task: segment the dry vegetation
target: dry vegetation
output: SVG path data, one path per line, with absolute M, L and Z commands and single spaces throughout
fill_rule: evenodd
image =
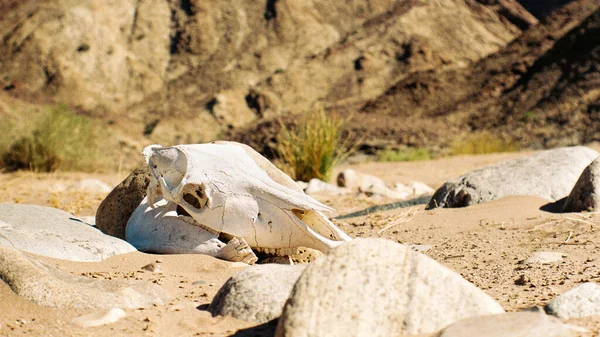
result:
M 84 116 L 77 115 L 64 105 L 47 106 L 41 117 L 27 125 L 16 127 L 8 122 L 4 127 L 8 129 L 3 134 L 0 145 L 2 168 L 7 171 L 13 171 L 22 169 L 40 172 L 53 172 L 59 170 L 67 171 L 72 170 L 88 171 L 92 170 L 97 166 L 99 156 L 97 140 L 99 139 L 100 130 L 94 125 L 92 120 Z
M 519 151 L 520 146 L 515 141 L 509 138 L 493 134 L 489 132 L 484 131 L 482 132 L 469 134 L 457 140 L 452 143 L 450 151 L 452 155 L 463 155 L 498 153 Z
M 429 160 L 435 157 L 435 156 L 430 149 L 421 147 L 407 147 L 400 149 L 388 149 L 382 150 L 377 153 L 377 160 L 384 162 L 397 162 L 412 161 Z
M 279 154 L 278 164 L 282 170 L 296 180 L 308 181 L 314 177 L 328 182 L 334 167 L 346 158 L 351 151 L 344 137 L 345 126 L 346 120 L 335 117 L 328 116 L 323 109 L 316 109 L 306 113 L 295 126 L 288 127 L 283 124 L 277 138 L 277 150 Z

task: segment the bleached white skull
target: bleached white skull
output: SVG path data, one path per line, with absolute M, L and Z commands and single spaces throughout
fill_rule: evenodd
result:
M 213 243 L 219 246 L 217 236 L 222 233 L 243 239 L 253 248 L 264 251 L 278 253 L 294 251 L 297 247 L 307 247 L 325 252 L 350 238 L 326 218 L 321 212 L 332 212 L 331 208 L 322 204 L 303 193 L 290 178 L 284 175 L 267 160 L 245 145 L 231 142 L 206 144 L 182 145 L 164 148 L 156 145 L 146 147 L 143 153 L 154 177 L 151 181 L 147 198 L 131 218 L 127 228 L 128 236 L 140 221 L 165 221 L 165 213 L 177 217 L 166 221 L 170 224 L 164 230 L 169 231 L 175 228 L 188 228 L 191 232 L 181 231 L 187 237 L 196 230 L 204 240 L 194 241 L 198 252 L 205 251 L 215 256 Z M 161 208 L 157 214 L 151 207 Z M 193 220 L 184 220 L 188 214 Z M 161 195 L 164 201 L 156 198 Z

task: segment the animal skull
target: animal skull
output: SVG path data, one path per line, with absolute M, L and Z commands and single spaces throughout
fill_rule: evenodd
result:
M 143 153 L 153 175 L 149 186 L 148 195 L 131 217 L 127 228 L 128 240 L 143 237 L 139 230 L 141 222 L 162 222 L 162 226 L 154 226 L 157 231 L 171 231 L 175 229 L 187 237 L 195 234 L 198 240 L 192 240 L 193 251 L 217 256 L 219 245 L 225 245 L 217 239 L 220 233 L 244 239 L 250 247 L 263 251 L 279 253 L 292 251 L 299 247 L 313 248 L 325 252 L 350 238 L 326 218 L 321 212 L 332 212 L 331 208 L 322 204 L 303 193 L 289 177 L 285 176 L 267 160 L 245 145 L 231 142 L 206 144 L 182 145 L 164 148 L 158 145 L 152 145 L 145 148 Z M 188 244 L 176 239 L 171 244 L 175 246 Z M 147 234 L 142 241 L 151 241 Z

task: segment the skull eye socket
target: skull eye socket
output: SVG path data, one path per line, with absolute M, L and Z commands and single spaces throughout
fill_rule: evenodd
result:
M 194 187 L 190 185 L 186 190 L 188 191 L 183 191 L 183 200 L 187 202 L 191 206 L 199 210 L 203 207 L 208 205 L 209 200 L 207 195 L 205 192 L 205 185 L 202 185 Z
M 193 207 L 197 209 L 200 209 L 201 207 L 200 201 L 192 194 L 188 193 L 184 193 L 183 195 L 183 199 L 189 204 Z

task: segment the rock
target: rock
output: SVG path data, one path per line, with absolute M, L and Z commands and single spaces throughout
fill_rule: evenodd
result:
M 247 102 L 248 90 L 240 89 L 236 89 L 234 90 L 223 90 L 216 94 L 213 99 L 214 104 L 212 107 L 212 113 L 215 117 L 218 120 L 224 124 L 238 127 L 246 125 L 257 119 L 257 115 L 254 110 L 250 109 Z
M 454 272 L 404 245 L 381 239 L 355 239 L 336 248 L 327 255 L 310 264 L 295 284 L 278 323 L 276 336 L 394 336 L 402 334 L 420 334 L 434 332 L 458 320 L 470 317 L 504 312 L 501 306 L 486 294 Z
M 465 336 L 478 337 L 519 337 L 523 336 L 532 337 L 571 337 L 571 332 L 568 325 L 564 324 L 559 320 L 555 318 L 542 313 L 532 312 L 512 312 L 503 314 L 474 317 L 459 321 L 442 330 L 434 337 L 461 337 Z
M 69 186 L 66 190 L 73 191 L 88 192 L 107 193 L 111 191 L 111 187 L 105 183 L 101 181 L 94 179 L 84 179 Z
M 396 183 L 394 186 L 393 191 L 405 195 L 406 198 L 414 193 L 414 189 L 411 187 L 407 185 L 400 183 Z
M 564 253 L 559 252 L 535 252 L 523 262 L 526 264 L 550 264 L 559 262 L 563 260 Z
M 306 265 L 294 265 L 264 264 L 247 268 L 230 278 L 221 288 L 213 300 L 208 309 L 213 315 L 229 315 L 242 320 L 260 323 L 265 323 L 280 316 L 283 307 L 295 283 L 305 269 Z
M 422 182 L 416 181 L 412 181 L 407 185 L 413 190 L 412 193 L 416 196 L 424 195 L 427 194 L 431 194 L 435 192 L 435 190 L 426 184 Z
M 106 234 L 125 240 L 126 236 L 125 234 L 127 222 L 134 211 L 140 204 L 146 195 L 151 174 L 149 169 L 145 164 L 132 172 L 125 180 L 115 187 L 99 206 L 96 215 L 96 227 Z
M 0 204 L 0 245 L 11 247 L 44 256 L 75 261 L 100 261 L 111 256 L 131 252 L 136 250 L 133 246 L 122 240 L 105 235 L 94 227 L 90 226 L 66 212 L 61 210 L 43 206 L 15 204 Z
M 600 157 L 595 159 L 592 163 L 585 168 L 568 197 L 564 207 L 564 211 L 569 212 L 596 211 L 600 210 Z
M 586 317 L 594 315 L 600 315 L 600 284 L 587 282 L 589 283 L 584 283 L 560 295 L 551 301 L 544 309 L 548 313 L 564 319 Z
M 60 308 L 113 308 L 117 307 L 130 308 L 148 307 L 154 304 L 164 304 L 168 297 L 161 288 L 151 283 L 126 280 L 103 280 L 74 275 L 38 261 L 13 248 L 0 246 L 0 278 L 17 294 L 39 305 Z
M 117 322 L 117 321 L 126 316 L 126 314 L 122 309 L 118 308 L 112 308 L 108 310 L 101 311 L 78 317 L 71 320 L 72 323 L 85 328 L 105 325 Z
M 303 181 L 296 181 L 296 183 L 300 189 L 304 190 L 303 191 L 308 187 L 308 183 Z
M 347 192 L 347 190 L 325 182 L 315 178 L 314 178 L 309 181 L 307 186 L 304 191 L 307 194 L 313 194 L 321 192 L 332 192 L 338 194 L 342 194 Z
M 386 188 L 385 182 L 379 178 L 374 176 L 358 172 L 351 169 L 347 169 L 338 174 L 337 181 L 337 186 L 353 189 L 367 190 L 371 188 Z
M 405 199 L 412 194 L 412 189 L 406 190 L 401 188 L 397 189 L 391 189 L 384 186 L 376 185 L 372 185 L 364 189 L 359 189 L 359 191 L 370 197 L 376 197 L 374 198 L 383 197 L 393 199 Z
M 160 264 L 155 263 L 151 263 L 139 268 L 142 270 L 148 271 L 154 273 L 160 273 L 162 272 L 162 268 Z
M 439 207 L 463 207 L 498 199 L 506 196 L 517 195 L 531 195 L 555 201 L 567 196 L 575 184 L 580 174 L 598 155 L 596 151 L 583 146 L 576 146 L 542 151 L 528 157 L 511 160 L 487 166 L 454 179 L 447 182 L 435 192 L 426 209 L 431 209 Z

